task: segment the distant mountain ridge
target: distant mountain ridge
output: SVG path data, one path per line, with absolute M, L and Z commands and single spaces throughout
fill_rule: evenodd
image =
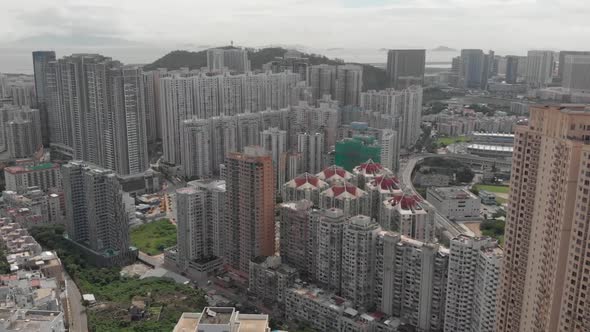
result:
M 207 66 L 207 59 L 206 50 L 195 52 L 183 50 L 175 50 L 158 59 L 152 63 L 143 67 L 147 70 L 152 70 L 160 68 L 165 68 L 169 70 L 175 70 L 183 67 L 187 67 L 191 69 L 199 69 Z M 366 64 L 358 64 L 363 66 L 363 90 L 381 90 L 387 88 L 387 80 L 385 70 Z M 278 57 L 283 57 L 288 50 L 281 47 L 268 47 L 270 48 L 253 49 L 249 49 L 249 57 L 252 69 L 257 70 L 262 69 L 262 65 L 271 61 Z M 338 59 L 330 59 L 323 55 L 302 53 L 302 56 L 309 58 L 311 65 L 327 64 L 334 65 L 343 64 L 344 62 Z M 229 48 L 229 45 L 222 48 Z
M 435 48 L 430 51 L 437 52 L 456 52 L 459 50 L 445 46 L 439 46 Z

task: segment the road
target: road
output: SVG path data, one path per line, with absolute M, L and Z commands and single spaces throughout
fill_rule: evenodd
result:
M 82 304 L 82 296 L 78 287 L 77 286 L 67 273 L 64 272 L 66 285 L 66 291 L 67 291 L 69 315 L 70 319 L 69 324 L 69 331 L 80 332 L 88 332 L 86 309 Z

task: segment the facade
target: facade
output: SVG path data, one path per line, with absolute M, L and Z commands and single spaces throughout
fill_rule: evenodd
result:
M 297 269 L 302 276 L 312 277 L 315 274 L 313 262 L 314 258 L 313 254 L 314 240 L 314 229 L 312 226 L 312 202 L 308 200 L 300 200 L 295 202 L 283 203 L 279 206 L 280 212 L 280 254 L 282 262 Z
M 130 199 L 128 195 L 124 193 L 120 184 L 113 172 L 99 167 L 90 165 L 77 161 L 73 161 L 61 167 L 66 206 L 66 230 L 69 239 L 86 251 L 92 258 L 97 260 L 98 265 L 122 265 L 133 259 L 136 253 L 130 249 L 129 228 L 129 217 L 126 206 Z
M 426 209 L 424 204 L 421 203 L 417 196 L 407 195 L 404 194 L 400 195 L 396 195 L 382 203 L 379 220 L 381 226 L 384 230 L 393 231 L 409 238 L 415 239 L 422 242 L 432 242 L 434 239 L 435 228 L 434 221 L 434 212 Z
M 527 57 L 527 62 L 525 80 L 530 87 L 538 88 L 545 87 L 552 81 L 552 76 L 554 65 L 553 57 L 554 55 L 552 51 L 537 51 L 533 50 L 528 52 Z
M 226 222 L 228 233 L 225 258 L 227 264 L 243 276 L 248 278 L 250 259 L 260 256 L 273 256 L 275 251 L 275 222 L 274 218 L 275 192 L 274 176 L 272 158 L 260 147 L 246 147 L 245 153 L 229 153 L 225 162 L 226 200 Z
M 559 106 L 531 106 L 529 123 L 516 128 L 509 203 L 507 211 L 502 279 L 497 304 L 497 331 L 583 331 L 590 328 L 586 319 L 589 310 L 585 304 L 588 290 L 588 272 L 585 267 L 589 260 L 587 253 L 587 214 L 588 188 L 587 162 L 590 155 L 590 148 L 587 142 L 587 130 L 590 126 L 590 113 L 587 107 L 580 105 L 563 105 Z
M 333 165 L 324 169 L 316 175 L 319 179 L 326 182 L 330 185 L 340 184 L 344 182 L 355 184 L 358 182 L 355 176 L 340 166 Z
M 323 168 L 323 161 L 325 150 L 324 134 L 317 132 L 312 134 L 305 132 L 297 135 L 297 151 L 301 154 L 303 159 L 302 166 L 302 171 L 314 174 L 320 172 Z
M 337 208 L 333 208 L 326 211 L 317 218 L 317 239 L 323 239 L 317 241 L 317 245 L 315 253 L 316 257 L 315 272 L 315 279 L 325 288 L 340 294 L 341 289 L 343 237 L 343 231 L 346 218 L 343 211 Z
M 503 253 L 495 240 L 488 238 L 471 238 L 463 235 L 451 240 L 449 260 L 448 284 L 446 296 L 445 325 L 444 331 L 455 331 L 459 332 L 466 331 L 484 331 L 491 332 L 495 331 L 496 302 L 496 295 L 499 283 L 502 258 Z
M 40 111 L 42 138 L 43 145 L 49 146 L 48 105 L 49 93 L 47 85 L 47 72 L 49 68 L 49 62 L 56 60 L 55 51 L 34 51 L 32 54 L 33 59 L 34 77 L 35 81 L 34 88 L 35 86 L 36 106 Z
M 481 203 L 480 199 L 472 193 L 465 189 L 457 187 L 440 187 L 438 188 L 432 187 L 427 189 L 427 199 L 437 210 L 437 211 L 447 219 L 454 220 L 479 219 Z
M 359 187 L 364 188 L 366 184 L 371 182 L 374 179 L 378 177 L 391 176 L 393 175 L 393 172 L 389 169 L 383 166 L 379 163 L 372 161 L 374 160 L 369 159 L 355 167 L 352 171 L 356 177 L 358 182 L 357 182 Z
M 413 85 L 424 85 L 425 59 L 425 49 L 403 49 L 401 50 L 389 50 L 387 57 L 387 65 L 386 70 L 389 82 L 389 86 L 398 90 L 406 88 Z
M 439 245 L 425 243 L 405 237 L 393 232 L 382 231 L 378 234 L 376 243 L 375 270 L 375 295 L 377 310 L 388 315 L 392 315 L 422 331 L 443 331 L 449 251 Z
M 342 244 L 342 281 L 341 292 L 342 296 L 352 301 L 358 307 L 368 309 L 374 302 L 375 260 L 374 262 L 377 234 L 381 230 L 378 224 L 369 217 L 364 215 L 358 215 L 350 218 L 344 224 Z
M 330 209 L 334 208 L 341 209 L 347 218 L 357 215 L 370 215 L 370 202 L 368 193 L 360 189 L 354 185 L 347 182 L 333 185 L 328 189 L 320 193 L 320 208 L 325 209 Z
M 588 55 L 569 55 L 565 56 L 565 61 L 563 64 L 563 70 L 562 87 L 572 90 L 578 90 L 590 92 L 590 54 Z M 562 65 L 560 62 L 560 68 Z
M 172 332 L 211 332 L 244 330 L 250 332 L 270 332 L 269 321 L 268 315 L 258 314 L 241 314 L 232 307 L 205 307 L 201 313 L 183 313 Z
M 33 139 L 37 136 L 34 134 L 39 132 L 40 126 L 35 126 L 34 122 L 30 120 L 27 120 L 20 118 L 9 121 L 6 125 L 6 143 L 8 148 L 9 156 L 14 159 L 27 158 L 32 157 L 38 147 L 40 147 L 41 142 Z
M 376 162 L 380 162 L 381 152 L 381 147 L 373 136 L 356 136 L 352 138 L 346 138 L 336 143 L 335 150 L 335 161 L 336 165 L 340 166 L 349 171 L 353 171 L 356 166 L 368 160 L 372 160 Z
M 160 78 L 166 75 L 166 69 L 157 69 L 159 70 L 147 71 L 142 72 L 143 78 L 145 114 L 146 114 L 146 125 L 147 139 L 148 143 L 153 143 L 162 138 L 162 124 L 160 121 L 161 117 L 160 106 L 161 99 L 160 94 Z
M 323 99 L 325 95 L 329 95 L 333 98 L 337 97 L 336 96 L 336 66 L 330 65 L 322 64 L 309 67 L 309 80 L 308 85 L 311 86 L 311 98 L 313 103 L 317 103 L 317 101 Z
M 491 205 L 496 205 L 496 198 L 495 194 L 492 193 L 484 190 L 480 190 L 479 192 L 479 196 L 482 204 Z
M 181 145 L 183 151 L 181 157 L 182 162 L 181 165 L 183 171 L 183 175 L 188 178 L 206 178 L 212 176 L 211 161 L 211 136 L 209 130 L 209 121 L 202 119 L 190 119 L 182 122 L 182 130 Z

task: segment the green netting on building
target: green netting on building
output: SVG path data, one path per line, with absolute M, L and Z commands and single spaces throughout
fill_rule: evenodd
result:
M 381 148 L 374 137 L 370 136 L 355 136 L 355 137 L 342 140 L 336 143 L 335 150 L 335 164 L 342 167 L 348 171 L 352 171 L 353 168 L 370 159 L 378 163 L 380 162 Z

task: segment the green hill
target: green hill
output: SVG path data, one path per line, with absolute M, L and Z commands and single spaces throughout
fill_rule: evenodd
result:
M 174 50 L 151 64 L 144 66 L 145 70 L 153 70 L 159 68 L 166 68 L 170 70 L 174 70 L 183 67 L 188 67 L 191 69 L 198 69 L 207 66 L 206 50 L 197 52 L 181 50 Z M 363 66 L 363 90 L 380 90 L 387 87 L 387 82 L 385 70 L 366 64 L 359 64 Z M 277 57 L 282 57 L 288 50 L 280 47 L 272 47 L 274 48 L 253 49 L 249 51 L 249 58 L 251 62 L 252 70 L 262 69 L 262 65 L 273 60 Z M 330 59 L 322 55 L 312 54 L 303 54 L 303 56 L 309 58 L 312 65 L 325 64 L 329 64 L 334 65 L 343 63 L 343 61 L 338 59 Z

